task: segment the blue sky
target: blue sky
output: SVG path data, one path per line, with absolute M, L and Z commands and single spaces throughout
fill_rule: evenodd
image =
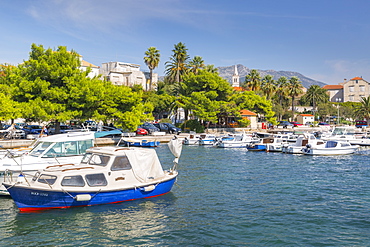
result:
M 159 67 L 154 71 L 160 75 L 164 75 L 165 63 L 172 54 L 173 46 L 179 42 L 185 43 L 191 58 L 197 55 L 202 57 L 206 64 L 212 64 L 217 67 L 241 64 L 251 69 L 295 71 L 313 79 L 329 84 L 337 84 L 343 80 L 359 76 L 370 82 L 370 1 L 365 0 L 198 0 L 33 0 L 1 0 L 0 19 L 2 24 L 0 40 L 0 63 L 18 64 L 28 59 L 31 43 L 41 44 L 45 47 L 55 49 L 61 45 L 74 50 L 83 56 L 84 60 L 99 66 L 105 62 L 116 61 L 140 64 L 143 71 L 148 70 L 143 61 L 145 51 L 152 46 L 160 50 L 161 60 Z

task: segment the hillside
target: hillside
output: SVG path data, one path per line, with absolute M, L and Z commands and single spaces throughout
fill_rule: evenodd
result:
M 284 76 L 288 78 L 288 79 L 294 76 L 298 77 L 302 83 L 302 84 L 305 88 L 309 88 L 312 85 L 318 85 L 321 87 L 327 84 L 325 83 L 314 80 L 303 75 L 297 72 L 287 71 L 264 70 L 263 70 L 258 70 L 261 76 L 262 77 L 263 77 L 268 74 L 273 75 L 275 80 L 276 80 L 282 76 Z M 224 67 L 217 67 L 219 72 L 220 76 L 226 79 L 231 83 L 231 79 L 234 73 L 234 65 L 230 66 Z M 244 82 L 245 80 L 246 75 L 252 70 L 248 68 L 243 65 L 239 64 L 238 63 L 237 67 L 240 78 L 240 82 Z

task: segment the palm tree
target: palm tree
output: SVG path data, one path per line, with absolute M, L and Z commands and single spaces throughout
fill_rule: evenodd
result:
M 205 64 L 204 65 L 204 60 L 199 56 L 195 56 L 189 63 L 190 71 L 194 73 L 194 74 L 198 74 L 199 70 L 203 68 L 204 68 Z
M 150 77 L 149 86 L 149 90 L 153 89 L 152 88 L 152 87 L 153 70 L 156 68 L 157 68 L 160 60 L 160 57 L 159 50 L 158 50 L 154 47 L 149 47 L 147 51 L 145 53 L 144 61 L 145 63 L 148 67 L 150 71 Z M 148 90 L 147 87 L 146 90 Z
M 254 91 L 256 91 L 260 89 L 261 83 L 261 77 L 259 73 L 256 69 L 252 69 L 246 77 L 245 82 L 246 87 L 251 90 Z
M 368 97 L 362 97 L 361 100 L 361 104 L 357 110 L 357 114 L 364 117 L 367 121 L 368 126 L 369 126 L 370 120 L 370 96 Z
M 262 80 L 261 89 L 264 94 L 268 100 L 269 100 L 274 92 L 276 92 L 277 87 L 272 75 L 266 75 Z
M 305 100 L 313 106 L 313 111 L 316 112 L 316 105 L 320 103 L 324 103 L 328 102 L 329 98 L 329 97 L 326 92 L 327 92 L 327 90 L 320 87 L 321 86 L 315 85 L 311 85 L 304 96 Z
M 218 69 L 213 66 L 215 65 L 206 65 L 203 67 L 203 71 L 204 70 L 211 73 L 218 73 Z
M 187 49 L 183 43 L 179 42 L 179 43 L 175 45 L 173 50 L 173 54 L 170 58 L 170 61 L 169 61 L 165 63 L 166 67 L 166 72 L 165 70 L 166 75 L 170 77 L 171 78 L 173 82 L 175 82 L 179 83 L 181 80 L 181 75 L 185 74 L 187 70 L 187 66 L 186 64 L 189 57 L 187 53 Z
M 292 117 L 293 121 L 295 119 L 294 114 L 294 101 L 297 96 L 303 93 L 302 86 L 301 82 L 298 77 L 294 76 L 289 79 L 288 90 L 288 94 L 292 99 Z

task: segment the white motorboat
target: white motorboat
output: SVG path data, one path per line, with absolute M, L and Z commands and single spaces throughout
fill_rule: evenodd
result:
M 326 142 L 319 139 L 317 139 L 313 134 L 309 134 L 308 133 L 301 135 L 297 138 L 296 142 L 292 143 L 287 143 L 283 144 L 282 151 L 283 153 L 294 154 L 303 154 L 302 150 L 304 147 L 305 149 L 307 144 L 310 144 L 311 147 L 314 147 L 318 145 L 322 145 Z
M 183 145 L 199 145 L 200 137 L 200 135 L 193 132 L 191 132 L 188 136 L 183 139 Z
M 260 141 L 260 139 L 255 137 L 251 134 L 248 134 L 245 133 L 241 134 L 230 134 L 226 136 L 221 137 L 215 144 L 216 147 L 225 148 L 246 148 L 249 144 Z
M 34 173 L 38 170 L 43 169 L 48 166 L 69 163 L 74 164 L 78 164 L 88 148 L 93 147 L 95 138 L 104 136 L 104 134 L 111 134 L 114 132 L 109 131 L 105 132 L 72 132 L 65 134 L 58 134 L 39 138 L 30 151 L 22 154 L 16 153 L 14 154 L 10 152 L 0 159 L 0 179 L 5 182 L 10 182 L 15 181 L 19 174 L 22 172 L 26 174 Z M 8 193 L 3 185 L 0 188 L 0 195 L 8 195 Z
M 361 132 L 356 128 L 352 126 L 336 126 L 333 130 L 326 135 L 321 136 L 321 139 L 327 141 L 331 141 L 329 140 L 336 141 L 346 141 L 354 145 L 369 146 L 370 146 L 370 140 L 366 135 L 366 134 Z
M 303 153 L 309 155 L 341 155 L 352 154 L 356 152 L 359 148 L 359 146 L 357 145 L 352 145 L 348 142 L 344 141 L 328 141 L 324 144 L 315 146 L 311 146 L 310 144 L 307 144 L 305 148 L 301 149 Z
M 199 143 L 198 141 L 199 145 L 213 145 L 217 142 L 218 138 L 219 137 L 213 134 L 200 134 Z

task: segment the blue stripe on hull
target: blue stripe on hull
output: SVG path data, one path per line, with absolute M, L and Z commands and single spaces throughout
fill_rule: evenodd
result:
M 125 201 L 154 197 L 169 193 L 176 179 L 176 177 L 170 180 L 165 181 L 157 185 L 153 191 L 146 192 L 139 188 L 125 190 L 105 192 L 96 192 L 92 193 L 78 192 L 68 192 L 69 194 L 62 192 L 47 191 L 18 187 L 17 186 L 11 187 L 8 190 L 20 211 L 31 211 L 55 208 L 63 208 L 85 206 L 89 206 L 103 204 L 117 203 Z M 73 197 L 80 194 L 90 194 L 92 198 L 90 201 L 76 201 Z

